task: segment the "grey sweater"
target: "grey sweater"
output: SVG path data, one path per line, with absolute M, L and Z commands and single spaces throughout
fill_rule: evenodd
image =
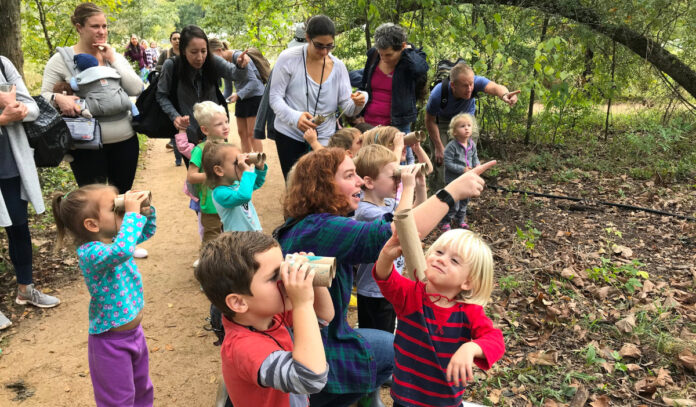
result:
M 465 172 L 467 166 L 472 168 L 480 164 L 475 143 L 470 137 L 466 148 L 459 143 L 456 139 L 452 139 L 447 145 L 444 152 L 444 160 L 445 168 L 444 179 L 446 184 L 452 181 Z

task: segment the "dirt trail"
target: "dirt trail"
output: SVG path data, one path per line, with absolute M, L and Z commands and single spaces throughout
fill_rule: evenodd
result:
M 149 258 L 136 261 L 143 276 L 146 303 L 143 324 L 150 351 L 150 372 L 155 390 L 155 405 L 178 406 L 212 406 L 220 376 L 219 348 L 212 345 L 215 339 L 214 334 L 204 330 L 209 304 L 194 278 L 191 265 L 197 256 L 199 241 L 195 216 L 188 208 L 188 200 L 181 191 L 186 167 L 174 167 L 172 154 L 165 150 L 166 140 L 150 140 L 143 167 L 138 173 L 135 188 L 151 190 L 158 215 L 156 235 L 142 246 L 149 250 Z M 36 312 L 37 317 L 25 320 L 3 346 L 3 355 L 0 361 L 0 406 L 81 406 L 94 405 L 87 358 L 87 338 L 89 294 L 81 279 L 55 292 L 63 302 L 57 309 Z M 267 233 L 282 222 L 280 198 L 284 185 L 273 141 L 264 141 L 264 151 L 268 154 L 269 170 L 265 185 L 254 194 L 253 202 L 257 209 L 262 226 Z M 34 394 L 22 402 L 14 400 L 17 394 L 5 386 L 21 380 Z M 240 144 L 232 118 L 231 141 Z

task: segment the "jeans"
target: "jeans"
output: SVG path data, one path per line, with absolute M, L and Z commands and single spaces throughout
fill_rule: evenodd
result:
M 376 375 L 377 390 L 391 376 L 394 366 L 394 350 L 393 345 L 394 335 L 380 330 L 363 328 L 359 328 L 354 330 L 363 337 L 369 344 L 372 350 L 375 360 L 377 370 Z M 310 395 L 310 405 L 313 407 L 321 406 L 340 407 L 345 407 L 349 406 L 365 395 L 361 393 L 351 393 L 341 394 L 327 393 L 323 391 L 322 392 Z
M 173 147 L 173 150 L 175 158 L 175 162 L 176 164 L 180 164 L 182 160 L 182 155 L 181 153 L 176 146 L 176 142 L 173 136 L 170 140 L 171 143 Z
M 21 199 L 21 177 L 14 177 L 7 179 L 0 179 L 0 191 L 11 220 L 12 225 L 5 227 L 8 239 L 8 246 L 11 261 L 15 270 L 18 284 L 27 285 L 32 283 L 32 246 L 30 233 L 28 225 L 27 202 Z

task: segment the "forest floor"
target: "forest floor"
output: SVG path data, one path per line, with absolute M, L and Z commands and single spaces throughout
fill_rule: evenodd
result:
M 500 166 L 487 177 L 488 184 L 507 188 L 586 198 L 583 202 L 542 198 L 487 189 L 480 199 L 471 201 L 468 222 L 491 244 L 496 262 L 496 288 L 487 312 L 505 335 L 507 354 L 489 372 L 478 372 L 478 382 L 470 386 L 465 398 L 481 404 L 525 406 L 536 405 L 606 406 L 611 405 L 696 405 L 696 223 L 677 218 L 602 206 L 597 201 L 617 202 L 691 216 L 696 215 L 696 186 L 692 182 L 665 182 L 658 179 L 638 180 L 616 171 L 589 171 L 530 162 L 531 152 L 505 145 L 496 148 L 507 149 Z M 194 279 L 191 266 L 199 246 L 195 221 L 180 190 L 185 167 L 174 167 L 171 153 L 165 152 L 163 140 L 150 141 L 135 187 L 152 190 L 158 213 L 158 232 L 146 245 L 151 257 L 137 262 L 144 278 L 146 304 L 143 326 L 148 339 L 151 372 L 157 405 L 211 406 L 219 379 L 219 349 L 213 346 L 214 335 L 205 330 L 208 303 Z M 57 309 L 44 310 L 14 305 L 15 284 L 5 251 L 0 276 L 0 308 L 15 324 L 0 334 L 0 405 L 65 406 L 93 404 L 86 354 L 88 296 L 72 252 L 52 255 L 54 229 L 37 220 L 34 229 L 36 284 L 63 300 Z M 253 197 L 265 231 L 269 232 L 282 221 L 280 202 L 283 185 L 273 141 L 263 142 L 269 157 L 270 172 L 265 185 Z M 557 162 L 572 152 L 551 149 L 545 156 Z M 387 389 L 382 390 L 384 402 L 391 405 Z M 433 232 L 425 241 L 430 244 L 439 233 Z M 355 321 L 355 309 L 350 309 L 349 320 Z

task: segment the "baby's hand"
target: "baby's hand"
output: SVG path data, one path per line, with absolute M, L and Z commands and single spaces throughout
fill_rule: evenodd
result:
M 473 369 L 473 360 L 478 355 L 482 355 L 482 351 L 479 345 L 473 342 L 467 342 L 458 349 L 452 357 L 447 367 L 446 375 L 446 379 L 458 386 L 466 385 L 466 383 L 474 380 Z
M 417 170 L 415 165 L 402 166 L 401 177 L 401 181 L 404 188 L 411 187 L 415 186 L 416 172 Z
M 305 263 L 305 258 L 296 258 L 295 262 L 291 265 L 286 262 L 281 263 L 281 277 L 286 292 L 294 308 L 297 308 L 303 305 L 307 305 L 312 306 L 314 302 L 314 292 L 312 282 L 315 274 L 314 270 L 310 270 L 308 264 Z

